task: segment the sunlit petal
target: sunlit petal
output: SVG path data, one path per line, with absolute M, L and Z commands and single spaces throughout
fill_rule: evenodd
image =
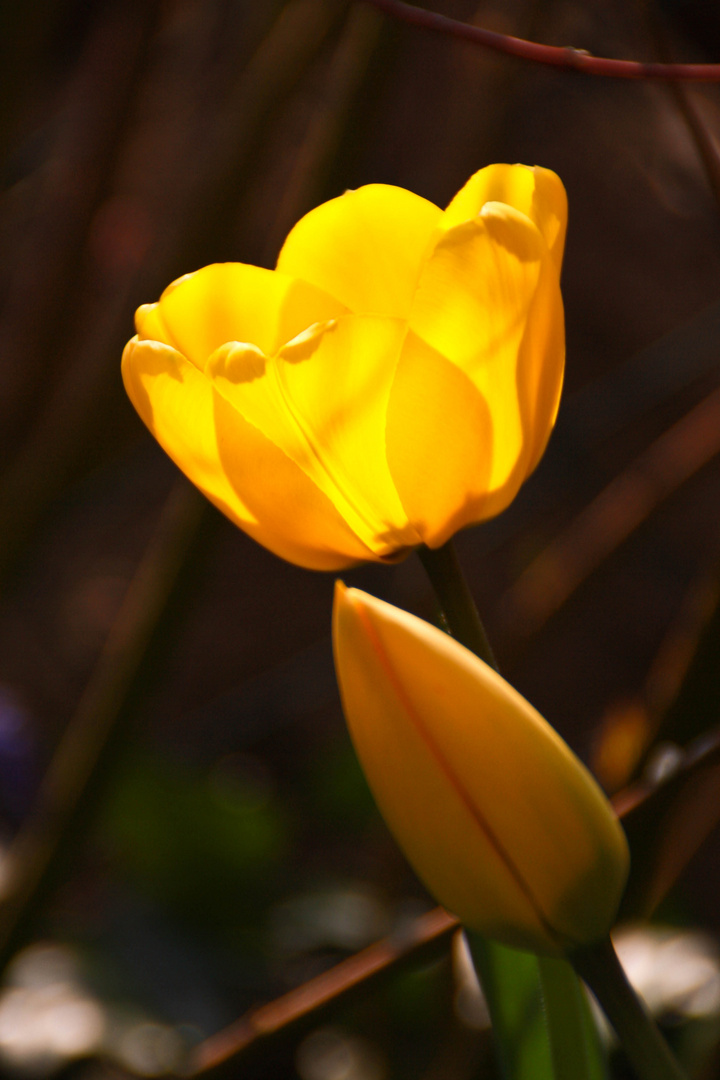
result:
M 275 358 L 266 359 L 238 343 L 219 349 L 208 362 L 207 372 L 218 391 L 234 408 L 280 449 L 322 490 L 354 533 L 377 557 L 385 557 L 406 546 L 418 544 L 417 534 L 407 525 L 407 518 L 392 481 L 385 456 L 384 433 L 388 397 L 405 330 L 401 320 L 350 316 L 315 327 L 284 348 Z
M 253 516 L 238 498 L 220 464 L 214 420 L 212 387 L 202 374 L 179 353 L 167 345 L 152 341 L 139 341 L 137 337 L 127 343 L 122 360 L 122 373 L 126 391 L 141 418 L 172 459 L 181 466 L 189 477 L 220 509 L 244 528 L 253 522 Z
M 424 269 L 410 317 L 411 328 L 431 346 L 459 367 L 467 376 L 488 405 L 494 432 L 492 465 L 483 516 L 495 515 L 513 498 L 536 456 L 536 447 L 546 442 L 554 418 L 564 361 L 560 292 L 554 267 L 541 234 L 526 216 L 502 204 L 488 203 L 479 216 L 448 231 L 437 244 Z M 529 399 L 542 384 L 543 408 Z M 537 300 L 550 301 L 544 308 Z
M 141 305 L 135 312 L 135 325 L 139 341 L 151 340 L 173 347 L 170 331 L 166 325 L 162 316 L 159 303 Z
M 420 542 L 439 547 L 458 529 L 503 511 L 541 456 L 557 414 L 564 362 L 564 335 L 559 276 L 567 210 L 561 181 L 547 170 L 501 165 L 477 172 L 444 212 L 419 196 L 389 185 L 368 185 L 311 210 L 290 233 L 274 271 L 242 264 L 215 264 L 176 280 L 155 303 L 138 308 L 133 353 L 164 364 L 162 375 L 148 362 L 141 378 L 128 377 L 138 409 L 181 467 L 237 522 L 272 549 L 305 566 L 341 566 L 360 559 L 398 560 Z M 196 376 L 212 381 L 216 398 Z M 147 388 L 153 380 L 155 398 L 150 406 Z M 196 425 L 198 430 L 183 434 L 182 424 Z
M 543 263 L 535 294 L 528 308 L 525 329 L 518 356 L 518 392 L 523 425 L 527 436 L 526 447 L 527 455 L 520 478 L 521 483 L 536 467 L 545 449 L 557 417 L 564 376 L 565 354 L 565 335 L 563 302 L 556 278 Z
M 232 520 L 262 544 L 289 561 L 317 569 L 338 569 L 369 557 L 369 553 L 348 528 L 324 494 L 279 450 L 236 412 L 215 392 L 210 381 L 177 351 L 157 342 L 139 342 L 136 338 L 127 344 L 123 359 L 123 373 L 126 389 L 137 411 L 163 448 L 205 495 Z
M 351 191 L 316 208 L 298 222 L 287 237 L 277 263 L 278 270 L 312 283 L 334 296 L 355 313 L 407 317 L 423 257 L 441 216 L 441 211 L 432 203 L 404 189 L 387 185 L 373 184 Z
M 530 218 L 540 231 L 552 255 L 559 276 L 563 255 L 567 223 L 567 198 L 564 187 L 555 173 L 539 166 L 531 167 L 520 165 L 493 164 L 474 174 L 448 205 L 441 222 L 441 228 L 447 230 L 475 217 L 487 202 L 504 203 Z
M 373 553 L 351 529 L 324 492 L 279 448 L 250 422 L 240 415 L 222 395 L 214 391 L 215 421 L 221 465 L 226 469 L 232 485 L 254 516 L 257 524 L 246 529 L 250 535 L 276 554 L 298 565 L 317 570 L 339 569 L 372 558 Z
M 202 369 L 209 355 L 227 341 L 251 342 L 267 353 L 272 353 L 312 323 L 345 313 L 343 305 L 314 286 L 273 271 L 240 263 L 223 263 L 211 265 L 179 279 L 165 290 L 159 302 L 159 314 L 168 335 L 157 338 L 171 345 Z M 141 336 L 150 336 L 144 326 Z
M 424 543 L 432 547 L 438 547 L 464 525 L 482 518 L 493 461 L 493 422 L 488 404 L 465 373 L 410 331 L 403 347 L 388 404 L 386 440 L 388 465 L 400 498 L 411 523 Z

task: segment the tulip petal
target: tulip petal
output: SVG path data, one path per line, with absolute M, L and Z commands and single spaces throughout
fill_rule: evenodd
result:
M 551 951 L 557 943 L 553 932 L 546 931 L 535 902 L 517 881 L 498 845 L 493 843 L 435 744 L 417 718 L 413 702 L 407 702 L 402 678 L 368 616 L 366 603 L 357 603 L 358 590 L 347 590 L 338 582 L 334 615 L 335 662 L 345 715 L 353 743 L 375 799 L 389 827 L 414 868 L 431 893 L 467 926 L 520 947 L 528 947 L 526 936 Z
M 613 921 L 628 870 L 627 844 L 616 817 L 592 777 L 548 724 L 510 685 L 461 645 L 429 624 L 363 593 L 338 586 L 334 627 L 336 663 L 344 707 L 355 746 L 383 815 L 418 873 L 435 895 L 469 927 L 513 945 L 551 954 L 604 936 Z
M 499 203 L 488 203 L 477 217 L 453 228 L 442 236 L 423 269 L 410 318 L 410 327 L 431 346 L 459 367 L 470 379 L 489 407 L 494 433 L 492 469 L 482 517 L 495 516 L 511 501 L 548 439 L 557 409 L 564 365 L 562 303 L 555 268 L 540 232 L 525 215 Z
M 183 356 L 169 346 L 153 341 L 139 341 L 137 337 L 130 340 L 124 350 L 122 361 L 122 373 L 126 391 L 141 418 L 169 455 L 187 474 L 192 481 L 225 513 L 243 527 L 252 521 L 252 516 L 238 499 L 220 466 L 213 420 L 212 386 Z
M 135 312 L 135 324 L 138 340 L 143 341 L 148 340 L 158 342 L 173 347 L 171 334 L 162 316 L 159 303 L 141 305 Z
M 370 558 L 371 554 L 353 534 L 324 494 L 276 447 L 232 409 L 213 388 L 212 383 L 183 356 L 165 344 L 133 339 L 127 344 L 123 358 L 123 377 L 128 395 L 145 423 L 171 458 L 221 511 L 259 542 L 290 562 L 313 569 L 339 569 Z
M 409 520 L 424 543 L 432 548 L 442 545 L 461 527 L 481 518 L 492 468 L 493 442 L 493 422 L 486 402 L 466 374 L 410 331 L 403 347 L 388 404 L 386 438 L 388 466 Z
M 244 527 L 250 535 L 276 554 L 298 565 L 315 570 L 333 570 L 372 559 L 374 554 L 353 532 L 326 495 L 283 451 L 235 410 L 233 406 L 215 389 L 215 419 L 220 459 L 234 487 L 257 520 L 256 528 Z
M 527 457 L 521 482 L 534 471 L 543 454 L 555 423 L 559 407 L 564 377 L 565 347 L 565 334 L 563 302 L 556 279 L 548 272 L 541 272 L 537 288 L 529 308 L 526 328 L 518 358 L 518 390 L 524 429 L 527 434 Z
M 567 197 L 563 184 L 553 171 L 536 166 L 496 164 L 488 166 L 474 174 L 448 205 L 441 222 L 441 228 L 447 230 L 474 218 L 488 201 L 506 204 L 529 217 L 540 231 L 551 253 L 559 276 L 562 262 L 567 224 Z
M 217 390 L 233 407 L 291 459 L 328 498 L 356 536 L 370 549 L 376 558 L 386 558 L 420 542 L 410 525 L 394 486 L 385 457 L 384 438 L 387 403 L 405 328 L 401 320 L 349 316 L 310 328 L 273 358 L 266 358 L 238 342 L 220 348 L 208 361 L 207 372 Z
M 441 217 L 441 211 L 432 203 L 404 189 L 388 185 L 374 184 L 354 190 L 321 205 L 303 217 L 290 232 L 280 253 L 277 264 L 277 270 L 312 283 L 335 297 L 354 313 L 407 317 L 422 260 Z
M 274 271 L 239 263 L 212 264 L 179 279 L 164 291 L 158 305 L 141 308 L 136 317 L 139 336 L 165 342 L 178 350 L 202 370 L 210 354 L 227 341 L 251 342 L 269 355 L 314 322 L 345 314 L 344 306 L 315 286 Z

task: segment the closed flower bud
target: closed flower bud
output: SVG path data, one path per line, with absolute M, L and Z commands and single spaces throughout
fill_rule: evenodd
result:
M 625 835 L 609 803 L 588 771 L 538 712 L 498 674 L 452 638 L 418 618 L 338 582 L 334 614 L 335 661 L 345 714 L 359 759 L 386 822 L 420 878 L 439 901 L 470 928 L 512 946 L 547 954 L 560 954 L 603 938 L 613 923 L 627 876 L 629 857 Z
M 123 375 L 127 392 L 144 422 L 180 468 L 234 522 L 278 555 L 307 568 L 335 569 L 366 560 L 397 560 L 419 543 L 438 548 L 458 529 L 500 513 L 510 502 L 543 453 L 558 407 L 564 367 L 564 326 L 559 281 L 567 214 L 564 188 L 554 172 L 525 166 L 493 165 L 475 174 L 444 210 L 404 189 L 377 183 L 347 193 L 312 210 L 290 231 L 274 271 L 237 263 L 211 265 L 173 282 L 157 302 L 137 309 L 136 334 L 123 353 Z

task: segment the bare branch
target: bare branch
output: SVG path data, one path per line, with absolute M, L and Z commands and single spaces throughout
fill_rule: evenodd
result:
M 356 988 L 365 987 L 384 973 L 395 972 L 403 959 L 415 963 L 424 956 L 444 951 L 450 938 L 459 928 L 458 920 L 439 907 L 415 919 L 401 936 L 392 936 L 375 943 L 273 1001 L 253 1009 L 233 1024 L 200 1043 L 192 1056 L 186 1076 L 193 1077 L 214 1070 L 238 1055 L 267 1044 L 278 1036 L 296 1033 L 303 1023 L 317 1024 L 323 1007 L 335 1006 Z
M 572 47 L 548 46 L 481 28 L 396 0 L 363 0 L 385 13 L 409 24 L 441 33 L 526 60 L 590 75 L 639 80 L 720 82 L 720 64 L 694 64 L 645 62 L 594 57 L 585 50 Z

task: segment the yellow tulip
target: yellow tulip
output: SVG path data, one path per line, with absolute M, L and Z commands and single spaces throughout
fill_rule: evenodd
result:
M 243 264 L 215 264 L 176 280 L 155 303 L 136 311 L 137 334 L 123 352 L 123 375 L 128 394 L 150 431 L 189 478 L 240 527 L 279 556 L 312 569 L 335 569 L 366 560 L 396 560 L 417 544 L 439 547 L 458 529 L 501 512 L 540 459 L 556 417 L 564 367 L 564 326 L 559 280 L 567 213 L 564 188 L 554 173 L 536 167 L 493 165 L 475 174 L 444 211 L 408 190 L 376 183 L 347 193 L 310 211 L 289 233 L 274 271 Z
M 345 714 L 356 750 L 385 821 L 421 879 L 438 900 L 470 928 L 512 946 L 555 955 L 604 938 L 614 920 L 627 876 L 629 857 L 625 836 L 612 808 L 591 775 L 554 730 L 520 694 L 486 664 L 448 635 L 407 613 L 338 582 L 334 614 L 335 661 Z

